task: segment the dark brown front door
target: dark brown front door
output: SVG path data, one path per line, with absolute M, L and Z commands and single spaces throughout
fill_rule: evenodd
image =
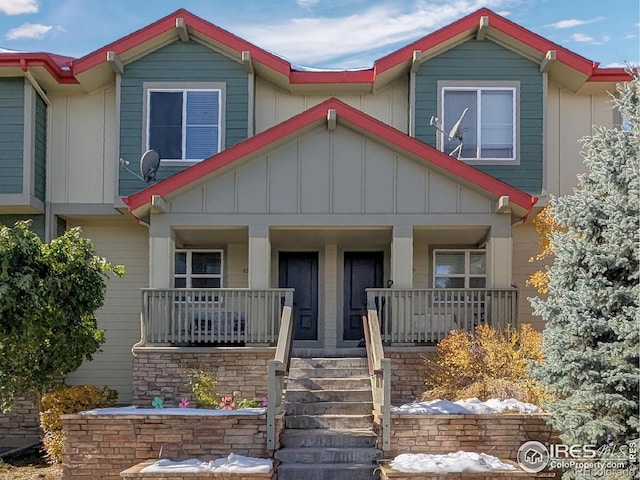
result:
M 344 252 L 344 290 L 343 325 L 343 340 L 362 340 L 363 336 L 362 315 L 366 313 L 367 298 L 365 288 L 383 288 L 383 268 L 384 252 Z
M 279 252 L 279 288 L 294 288 L 293 304 L 294 320 L 294 340 L 307 340 L 314 341 L 318 340 L 318 252 Z

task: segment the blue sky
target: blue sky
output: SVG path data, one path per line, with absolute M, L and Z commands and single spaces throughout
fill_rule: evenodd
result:
M 183 8 L 263 48 L 278 54 L 296 65 L 321 68 L 353 68 L 370 67 L 373 61 L 481 7 L 487 7 L 521 25 L 603 66 L 622 66 L 626 60 L 638 66 L 640 59 L 640 0 L 181 0 L 0 0 L 0 49 L 37 52 L 43 51 L 76 57 L 80 57 L 149 24 L 179 8 Z

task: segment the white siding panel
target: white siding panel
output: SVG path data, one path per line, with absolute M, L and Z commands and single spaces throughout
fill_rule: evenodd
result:
M 399 159 L 397 166 L 397 213 L 425 213 L 426 209 L 427 179 L 428 174 L 423 166 L 414 161 L 403 159 Z
M 339 128 L 333 132 L 333 166 L 332 173 L 333 213 L 359 213 L 363 211 L 362 199 L 363 177 L 363 140 L 352 133 L 349 129 Z
M 536 329 L 541 330 L 545 327 L 542 317 L 533 315 L 531 306 L 528 298 L 535 297 L 539 295 L 535 288 L 526 286 L 526 281 L 534 272 L 544 268 L 545 262 L 539 261 L 530 262 L 529 259 L 533 257 L 538 253 L 539 237 L 532 222 L 531 221 L 513 228 L 513 266 L 512 279 L 514 284 L 518 289 L 519 300 L 518 311 L 520 324 L 529 323 Z
M 269 154 L 269 211 L 272 213 L 297 213 L 298 209 L 298 152 L 297 143 L 291 143 Z
M 266 157 L 261 157 L 239 167 L 237 171 L 237 197 L 238 213 L 267 213 L 268 189 L 267 161 Z
M 395 182 L 394 174 L 395 164 L 395 155 L 391 150 L 372 141 L 367 140 L 365 144 L 365 213 L 394 213 Z
M 248 244 L 228 244 L 226 251 L 226 259 L 225 263 L 226 275 L 226 283 L 224 286 L 228 288 L 248 288 Z
M 235 171 L 231 171 L 214 178 L 203 187 L 205 190 L 205 207 L 206 213 L 235 213 L 235 199 L 236 195 L 235 178 Z
M 442 175 L 431 172 L 428 181 L 428 213 L 456 213 L 458 209 L 457 205 L 458 197 L 458 188 L 457 184 Z
M 491 213 L 492 209 L 492 202 L 484 196 L 474 191 L 467 188 L 461 188 L 460 197 L 460 211 L 464 213 Z
M 203 189 L 201 186 L 197 186 L 174 198 L 171 202 L 171 211 L 174 213 L 201 212 L 203 208 Z
M 325 213 L 330 211 L 330 190 L 328 186 L 330 181 L 331 157 L 330 133 L 324 129 L 314 133 L 308 134 L 299 139 L 299 145 L 301 156 L 300 189 L 301 194 L 300 203 L 300 213 Z
M 106 342 L 102 348 L 102 352 L 95 355 L 93 361 L 84 363 L 78 370 L 67 377 L 67 383 L 72 384 L 108 385 L 119 390 L 119 403 L 130 403 L 132 399 L 132 360 L 131 347 L 140 340 L 141 288 L 148 286 L 148 238 L 146 229 L 129 218 L 118 220 L 93 220 L 69 222 L 68 227 L 80 226 L 83 230 L 83 235 L 93 240 L 96 252 L 113 263 L 125 265 L 127 272 L 123 279 L 113 278 L 108 281 L 105 305 L 97 312 L 98 326 L 106 331 Z

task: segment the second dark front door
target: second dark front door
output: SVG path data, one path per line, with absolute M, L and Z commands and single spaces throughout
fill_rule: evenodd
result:
M 344 252 L 344 290 L 343 325 L 343 340 L 360 340 L 364 338 L 362 320 L 362 315 L 366 313 L 366 288 L 383 288 L 383 268 L 384 252 Z
M 295 288 L 293 300 L 294 306 L 294 340 L 318 341 L 318 252 L 279 252 L 279 288 Z

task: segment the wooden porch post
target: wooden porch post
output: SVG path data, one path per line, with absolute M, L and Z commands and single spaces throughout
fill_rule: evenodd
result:
M 271 247 L 269 235 L 269 226 L 255 226 L 253 225 L 249 227 L 249 267 L 248 278 L 249 288 L 256 289 L 269 288 L 270 284 L 270 275 Z
M 488 239 L 486 248 L 487 254 L 487 287 L 492 288 L 511 288 L 512 284 L 512 258 L 513 254 L 511 224 L 511 217 L 510 213 L 500 214 L 499 223 L 493 225 Z
M 175 236 L 170 227 L 154 225 L 152 220 L 149 233 L 149 288 L 173 288 L 173 274 L 174 262 Z
M 413 225 L 393 225 L 393 236 L 391 246 L 391 275 L 390 279 L 393 280 L 393 287 L 398 288 L 409 289 L 413 288 Z

